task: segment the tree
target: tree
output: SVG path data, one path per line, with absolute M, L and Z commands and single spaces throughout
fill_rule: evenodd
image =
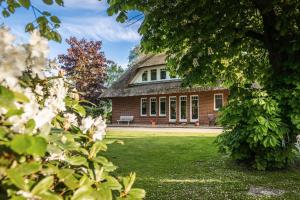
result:
M 256 169 L 279 168 L 284 167 L 292 161 L 296 138 L 300 130 L 300 4 L 298 0 L 217 0 L 211 1 L 175 0 L 144 1 L 128 0 L 125 4 L 123 0 L 109 1 L 110 5 L 107 11 L 109 15 L 118 14 L 117 20 L 121 22 L 126 20 L 128 11 L 134 9 L 144 13 L 144 18 L 139 31 L 142 36 L 141 44 L 144 51 L 159 52 L 164 52 L 168 55 L 167 62 L 171 69 L 176 70 L 178 74 L 185 78 L 186 83 L 209 84 L 214 85 L 221 81 L 230 88 L 231 93 L 228 106 L 224 110 L 220 120 L 226 130 L 217 140 L 221 148 L 229 151 L 235 159 L 252 164 Z M 253 83 L 260 87 L 252 87 Z
M 27 32 L 31 32 L 36 29 L 39 30 L 40 34 L 44 37 L 50 40 L 55 40 L 53 41 L 61 42 L 61 37 L 57 30 L 60 26 L 61 22 L 59 18 L 57 16 L 53 15 L 47 11 L 42 11 L 37 7 L 29 0 L 1 0 L 0 3 L 2 10 L 2 16 L 5 17 L 9 17 L 12 15 L 16 13 L 17 9 L 22 8 L 24 8 L 33 12 L 33 15 L 35 19 L 34 21 L 30 22 L 26 25 L 25 30 Z M 54 4 L 58 6 L 64 6 L 64 4 L 63 0 L 55 0 L 55 4 L 53 0 L 42 0 L 43 3 L 47 5 L 52 5 Z
M 110 87 L 113 83 L 114 82 L 123 74 L 125 70 L 119 65 L 116 63 L 112 61 L 110 61 L 108 62 L 107 71 L 107 78 L 105 84 L 106 87 Z
M 105 57 L 103 52 L 101 52 L 101 48 L 102 44 L 101 41 L 88 41 L 84 39 L 79 40 L 74 37 L 70 37 L 72 38 L 65 40 L 71 47 L 67 50 L 67 54 L 61 55 L 58 56 L 59 62 L 64 70 L 66 71 L 66 76 L 70 78 L 74 83 L 75 87 L 81 94 L 83 98 L 95 103 L 97 103 L 100 95 L 105 87 L 104 86 L 107 76 L 106 72 L 107 66 L 107 61 Z
M 138 58 L 141 54 L 141 49 L 140 45 L 136 45 L 133 49 L 130 50 L 128 58 L 129 62 L 129 66 L 133 64 Z

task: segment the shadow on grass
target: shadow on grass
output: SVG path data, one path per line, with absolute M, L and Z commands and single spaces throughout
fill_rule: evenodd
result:
M 229 158 L 217 152 L 217 147 L 214 143 L 215 137 L 205 135 L 177 136 L 170 134 L 163 135 L 155 133 L 151 134 L 147 133 L 142 135 L 121 133 L 112 135 L 110 137 L 124 140 L 125 145 L 111 145 L 108 152 L 106 154 L 114 163 L 120 167 L 117 171 L 118 174 L 126 175 L 132 171 L 136 172 L 138 178 L 135 187 L 144 188 L 147 192 L 147 199 L 180 199 L 254 199 L 246 194 L 251 186 L 260 186 L 277 189 L 285 190 L 286 194 L 276 199 L 299 199 L 300 187 L 300 172 L 295 167 L 288 170 L 265 172 L 255 171 L 244 166 L 238 165 Z

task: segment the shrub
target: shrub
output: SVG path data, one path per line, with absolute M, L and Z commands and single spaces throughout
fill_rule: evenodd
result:
M 225 129 L 224 133 L 217 138 L 217 142 L 219 145 L 221 151 L 230 153 L 232 157 L 236 160 L 250 163 L 255 168 L 261 170 L 276 168 L 283 168 L 293 161 L 295 150 L 294 142 L 288 137 L 293 132 L 286 127 L 288 127 L 282 119 L 282 114 L 277 99 L 261 89 L 246 88 L 237 90 L 239 94 L 232 94 L 233 97 L 229 100 L 228 104 L 217 121 L 223 125 Z
M 87 116 L 85 110 L 74 97 L 74 93 L 69 92 L 63 77 L 44 77 L 42 70 L 46 64 L 46 57 L 48 50 L 46 41 L 40 37 L 38 33 L 34 32 L 28 45 L 13 45 L 13 36 L 5 29 L 0 29 L 0 48 L 1 52 L 0 65 L 1 72 L 0 77 L 0 185 L 1 199 L 28 199 L 32 200 L 43 199 L 70 199 L 74 200 L 81 199 L 142 199 L 145 195 L 144 190 L 132 187 L 135 180 L 135 174 L 131 173 L 128 177 L 115 177 L 111 174 L 117 167 L 105 157 L 101 156 L 101 152 L 106 151 L 109 144 L 120 141 L 105 139 L 105 121 L 100 117 L 94 118 Z

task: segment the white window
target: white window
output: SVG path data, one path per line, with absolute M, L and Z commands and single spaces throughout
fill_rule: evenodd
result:
M 156 110 L 157 106 L 156 105 L 157 101 L 156 103 L 156 98 L 155 97 L 151 97 L 150 100 L 150 116 L 156 116 L 156 112 L 157 108 Z
M 214 110 L 217 111 L 221 108 L 223 107 L 223 94 L 214 94 Z
M 176 103 L 176 96 L 172 96 L 170 97 L 169 98 L 169 121 L 172 122 L 176 122 L 176 116 L 177 110 L 176 106 L 177 108 Z
M 186 122 L 187 120 L 187 96 L 180 96 L 179 113 L 181 123 L 182 122 Z
M 140 113 L 141 116 L 147 116 L 147 98 L 141 98 Z
M 195 122 L 198 121 L 199 117 L 199 99 L 198 95 L 191 95 L 190 98 L 190 116 L 191 122 Z
M 160 80 L 165 80 L 167 78 L 167 74 L 166 69 L 160 69 Z
M 153 81 L 157 80 L 157 69 L 152 69 L 150 74 L 151 76 L 151 81 Z
M 159 116 L 166 116 L 166 97 L 160 97 L 159 100 Z
M 144 71 L 142 75 L 142 81 L 144 82 L 148 81 L 148 71 Z

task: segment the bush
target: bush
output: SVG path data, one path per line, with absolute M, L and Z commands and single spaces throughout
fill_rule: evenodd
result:
M 69 92 L 63 77 L 44 77 L 42 70 L 46 65 L 47 41 L 41 38 L 38 33 L 34 32 L 28 45 L 13 46 L 13 37 L 6 29 L 0 29 L 0 47 L 1 53 L 0 66 L 1 70 L 0 79 L 0 185 L 1 199 L 28 199 L 32 200 L 41 199 L 70 199 L 74 200 L 85 199 L 142 199 L 146 195 L 143 189 L 132 188 L 135 180 L 135 174 L 131 173 L 128 177 L 115 177 L 111 174 L 117 167 L 100 153 L 106 151 L 109 144 L 120 141 L 105 139 L 105 121 L 100 117 L 94 118 L 87 116 L 84 108 L 75 97 L 74 93 Z
M 289 137 L 293 132 L 286 127 L 288 127 L 283 120 L 282 113 L 276 95 L 275 98 L 262 89 L 244 88 L 245 89 L 233 90 L 238 92 L 232 95 L 232 99 L 229 99 L 228 105 L 224 108 L 218 121 L 223 125 L 225 129 L 224 133 L 217 138 L 217 142 L 219 145 L 221 151 L 230 153 L 232 157 L 236 160 L 249 163 L 255 168 L 261 170 L 276 168 L 281 168 L 285 167 L 292 162 L 295 154 L 295 146 L 293 140 Z

